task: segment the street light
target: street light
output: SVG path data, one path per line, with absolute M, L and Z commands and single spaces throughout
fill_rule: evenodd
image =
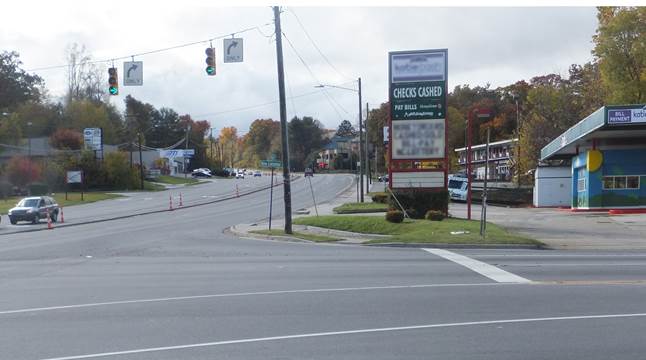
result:
M 356 92 L 358 93 L 359 107 L 359 143 L 360 181 L 360 202 L 364 202 L 364 184 L 363 179 L 365 171 L 365 167 L 363 147 L 362 148 L 363 140 L 363 133 L 362 110 L 362 90 L 361 79 L 360 76 L 357 80 L 358 86 L 358 90 L 350 88 L 334 85 L 325 84 L 321 84 L 314 86 L 317 88 L 322 88 L 329 87 L 341 89 Z

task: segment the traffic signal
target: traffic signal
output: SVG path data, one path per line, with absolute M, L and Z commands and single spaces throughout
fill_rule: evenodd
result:
M 112 95 L 118 95 L 118 81 L 117 68 L 113 67 L 112 67 L 108 69 L 109 77 L 108 81 L 109 85 L 109 94 Z
M 208 47 L 210 48 L 206 48 L 205 53 L 207 57 L 206 58 L 206 62 L 207 66 L 205 70 L 206 70 L 207 75 L 212 76 L 216 75 L 215 53 L 215 51 L 213 47 Z

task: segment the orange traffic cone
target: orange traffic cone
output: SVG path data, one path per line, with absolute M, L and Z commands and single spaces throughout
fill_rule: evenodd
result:
M 47 221 L 48 229 L 53 229 L 53 225 L 50 214 L 49 213 L 48 211 L 47 216 Z
M 64 223 L 64 218 L 63 207 L 60 207 L 61 223 Z

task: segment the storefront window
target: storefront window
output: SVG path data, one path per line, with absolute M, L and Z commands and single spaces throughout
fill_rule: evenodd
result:
M 639 176 L 627 176 L 627 186 L 625 186 L 629 189 L 639 189 L 640 187 L 640 180 Z
M 640 189 L 640 176 L 604 176 L 602 180 L 603 184 L 603 189 L 610 190 L 635 189 Z

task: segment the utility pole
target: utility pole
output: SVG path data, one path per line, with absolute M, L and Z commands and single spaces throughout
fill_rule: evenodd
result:
M 141 132 L 138 132 L 138 141 L 139 155 L 140 175 L 140 186 L 141 190 L 144 190 L 144 176 L 142 156 L 142 136 Z
M 362 88 L 361 82 L 361 78 L 359 76 L 358 81 L 358 86 L 359 108 L 359 159 L 360 167 L 359 165 L 360 188 L 360 202 L 364 203 L 364 182 L 363 177 L 365 166 L 363 158 L 364 158 L 363 145 L 363 133 L 362 110 L 362 96 L 361 92 Z
M 185 142 L 185 150 L 187 150 L 189 145 L 189 133 L 190 135 L 191 128 L 190 121 L 187 125 L 186 137 Z M 184 153 L 182 159 L 183 157 L 184 173 L 186 179 L 187 177 L 187 166 L 186 153 Z
M 369 104 L 367 101 L 366 106 L 366 114 L 365 127 L 366 129 L 365 148 L 366 170 L 367 174 L 367 189 L 366 193 L 370 192 L 370 185 L 372 181 L 371 172 L 369 148 L 369 132 L 368 128 L 369 108 Z
M 277 55 L 277 65 L 279 92 L 280 114 L 282 146 L 283 168 L 284 201 L 285 213 L 285 223 L 284 232 L 287 234 L 292 234 L 291 194 L 289 158 L 288 133 L 286 115 L 286 103 L 284 77 L 282 42 L 282 36 L 280 18 L 280 10 L 278 6 L 273 7 L 275 23 L 276 49 Z
M 213 134 L 213 129 L 211 126 L 210 131 L 210 156 L 213 160 L 215 157 L 214 158 L 213 148 L 213 137 L 212 132 Z

